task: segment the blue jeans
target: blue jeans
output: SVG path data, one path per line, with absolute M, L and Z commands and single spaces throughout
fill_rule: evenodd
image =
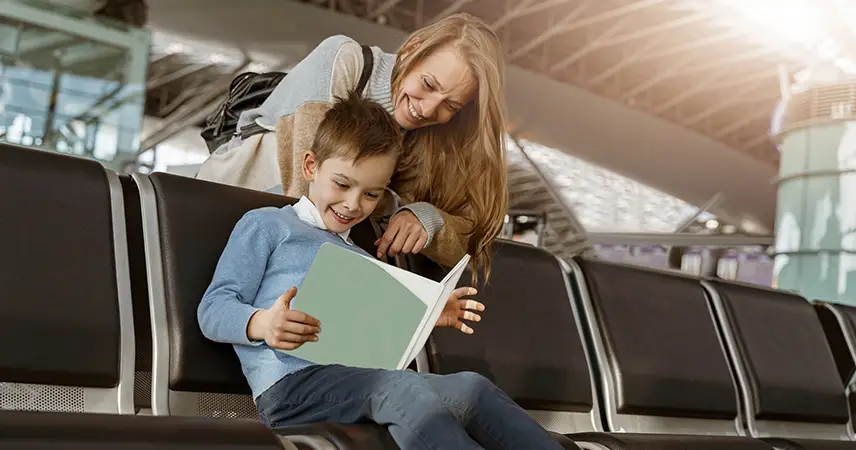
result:
M 306 368 L 286 376 L 262 394 L 257 401 L 261 421 L 270 427 L 277 427 L 327 421 L 345 424 L 374 422 L 387 427 L 394 440 L 402 450 L 444 450 L 507 449 L 562 450 L 561 446 L 536 422 L 501 390 L 481 375 L 468 372 L 444 375 L 345 367 L 337 365 L 316 366 Z

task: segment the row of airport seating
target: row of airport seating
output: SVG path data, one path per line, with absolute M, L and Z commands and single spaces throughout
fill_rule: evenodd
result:
M 233 226 L 245 211 L 262 206 L 283 206 L 293 201 L 285 197 L 160 173 L 117 176 L 94 161 L 11 146 L 0 146 L 0 410 L 0 445 L 13 441 L 29 448 L 75 448 L 113 442 L 133 448 L 186 448 L 216 443 L 226 448 L 397 449 L 382 426 L 318 424 L 272 430 L 261 426 L 232 347 L 205 340 L 196 323 L 196 308 Z M 791 293 L 578 257 L 568 265 L 542 249 L 499 240 L 490 283 L 478 287 L 487 311 L 471 337 L 449 329 L 436 329 L 415 369 L 440 373 L 475 371 L 489 378 L 529 412 L 567 448 L 608 449 L 856 449 L 848 399 L 856 369 L 856 308 L 807 300 Z M 438 280 L 444 271 L 423 257 L 407 258 L 407 269 Z M 351 235 L 360 246 L 370 247 L 376 238 L 372 226 L 360 224 Z

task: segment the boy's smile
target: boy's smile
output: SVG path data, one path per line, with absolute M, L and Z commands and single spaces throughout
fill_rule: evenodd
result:
M 310 152 L 304 160 L 304 173 L 310 181 L 308 197 L 319 211 L 328 230 L 338 233 L 346 231 L 369 216 L 374 210 L 392 176 L 396 162 L 394 157 L 387 155 L 378 155 L 365 158 L 355 165 L 352 160 L 340 157 L 333 157 L 324 161 L 318 166 L 314 157 Z

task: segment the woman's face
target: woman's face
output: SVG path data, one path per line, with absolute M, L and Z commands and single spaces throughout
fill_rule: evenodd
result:
M 453 48 L 440 48 L 427 56 L 402 79 L 400 90 L 397 97 L 394 115 L 398 123 L 407 130 L 448 122 L 456 113 L 473 99 L 477 90 L 477 82 L 471 73 L 467 64 Z

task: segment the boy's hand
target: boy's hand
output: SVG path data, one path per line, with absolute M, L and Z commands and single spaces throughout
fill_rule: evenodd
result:
M 320 331 L 320 322 L 315 318 L 307 314 L 290 308 L 290 304 L 296 294 L 296 288 L 292 287 L 277 299 L 271 308 L 259 311 L 251 317 L 248 327 L 248 337 L 252 340 L 258 340 L 263 339 L 270 347 L 285 350 L 293 350 L 298 348 L 306 342 L 314 342 L 319 340 L 317 335 Z
M 454 327 L 466 334 L 473 334 L 474 330 L 463 322 L 462 320 L 477 322 L 481 321 L 481 316 L 473 311 L 485 311 L 485 306 L 481 303 L 471 299 L 464 299 L 463 296 L 468 295 L 477 295 L 477 289 L 470 287 L 461 287 L 452 292 L 436 325 L 438 327 Z

